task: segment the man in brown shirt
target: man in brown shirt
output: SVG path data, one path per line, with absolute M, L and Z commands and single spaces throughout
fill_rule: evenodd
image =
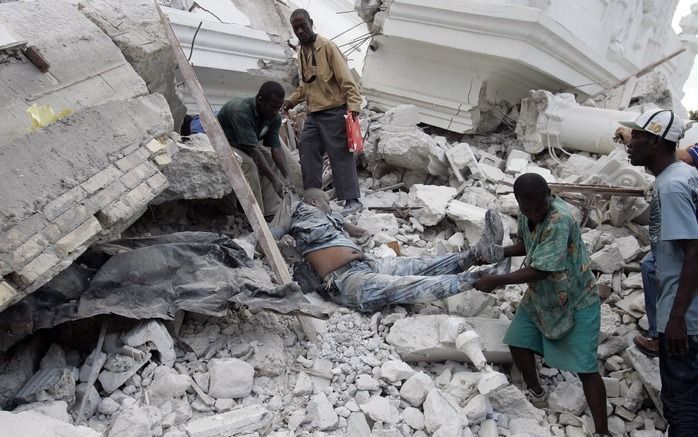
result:
M 304 100 L 310 113 L 307 119 L 299 143 L 300 160 L 303 176 L 304 189 L 322 188 L 323 157 L 327 152 L 332 170 L 334 187 L 338 198 L 345 201 L 344 216 L 361 210 L 362 206 L 358 199 L 360 195 L 355 161 L 353 153 L 348 151 L 346 141 L 345 117 L 347 110 L 356 113 L 360 112 L 361 100 L 358 86 L 349 69 L 343 54 L 333 42 L 313 32 L 313 21 L 305 9 L 297 9 L 292 13 L 290 21 L 294 31 L 300 42 L 298 57 L 301 83 L 284 104 L 284 110 L 288 110 Z

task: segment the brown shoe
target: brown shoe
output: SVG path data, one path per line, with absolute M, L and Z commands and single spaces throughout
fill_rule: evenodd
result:
M 641 335 L 636 335 L 633 339 L 634 344 L 637 346 L 640 351 L 649 356 L 655 357 L 659 355 L 659 342 L 657 338 L 645 337 Z

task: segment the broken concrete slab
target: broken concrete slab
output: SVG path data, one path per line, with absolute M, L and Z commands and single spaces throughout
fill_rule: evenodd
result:
M 98 380 L 101 384 L 104 391 L 109 394 L 113 392 L 126 383 L 133 375 L 150 361 L 151 355 L 148 353 L 138 360 L 128 370 L 121 372 L 115 372 L 107 370 L 103 370 L 98 376 Z
M 510 384 L 495 391 L 488 396 L 494 411 L 504 414 L 511 418 L 532 418 L 538 422 L 542 422 L 545 416 L 545 412 L 537 408 L 530 403 L 524 393 L 514 385 Z
M 164 99 L 159 94 L 126 101 L 116 101 L 84 109 L 54 124 L 5 144 L 0 153 L 0 171 L 4 174 L 21 174 L 30 168 L 52 169 L 32 178 L 20 177 L 6 178 L 0 189 L 0 198 L 5 206 L 0 215 L 0 254 L 11 260 L 10 269 L 4 276 L 17 291 L 14 302 L 37 289 L 65 268 L 97 238 L 109 238 L 121 232 L 142 214 L 150 201 L 165 188 L 167 182 L 159 172 L 141 177 L 138 168 L 149 165 L 150 151 L 141 146 L 155 136 L 162 135 L 172 128 L 172 119 Z M 126 183 L 135 177 L 136 186 Z
M 184 428 L 190 437 L 226 437 L 244 433 L 250 433 L 267 425 L 271 419 L 268 410 L 262 405 L 257 404 L 216 415 L 204 417 L 192 420 L 187 423 Z
M 438 389 L 432 389 L 428 394 L 423 404 L 424 414 L 424 419 L 425 427 L 429 432 L 433 433 L 444 425 L 451 423 L 459 423 L 466 426 L 468 423 L 463 411 L 455 400 L 449 395 Z
M 12 413 L 19 413 L 25 411 L 33 411 L 66 423 L 72 423 L 72 419 L 68 411 L 68 404 L 64 401 L 46 401 L 20 405 L 14 409 Z
M 171 162 L 162 171 L 169 183 L 167 189 L 154 200 L 156 204 L 179 199 L 219 199 L 232 192 L 232 187 L 226 176 L 216 153 L 205 134 L 197 134 L 189 137 L 189 141 L 185 143 L 177 142 L 175 152 Z
M 145 82 L 150 92 L 163 95 L 168 102 L 174 121 L 174 129 L 178 131 L 186 113 L 186 109 L 176 89 L 175 64 L 174 55 L 165 34 L 165 30 L 158 13 L 153 4 L 136 0 L 126 0 L 115 3 L 102 0 L 80 0 L 78 9 L 112 39 L 128 62 Z
M 638 350 L 636 346 L 632 345 L 622 354 L 624 361 L 635 369 L 650 397 L 659 411 L 663 411 L 660 395 L 661 391 L 661 383 L 658 358 L 651 359 Z
M 440 332 L 444 326 L 450 323 L 462 323 L 464 327 L 469 326 L 480 335 L 483 352 L 488 362 L 499 363 L 511 362 L 509 347 L 501 343 L 504 334 L 509 325 L 508 321 L 474 317 L 468 318 L 444 315 L 423 315 L 404 318 L 395 322 L 386 338 L 387 342 L 395 347 L 398 353 L 404 361 L 411 362 L 424 361 L 428 362 L 452 360 L 457 361 L 468 361 L 465 353 L 458 350 L 455 345 L 455 339 L 442 339 Z
M 375 151 L 368 154 L 371 160 L 382 160 L 387 165 L 394 168 L 407 169 L 438 176 L 444 176 L 448 174 L 448 167 L 446 163 L 444 151 L 432 137 L 417 129 L 390 129 L 380 137 Z
M 160 360 L 164 365 L 170 367 L 174 364 L 176 356 L 174 348 L 174 341 L 164 325 L 161 321 L 151 320 L 152 321 L 142 322 L 136 327 L 122 336 L 122 341 L 127 345 L 135 347 L 141 346 L 150 343 L 158 353 Z
M 73 373 L 70 369 L 64 368 L 47 368 L 41 369 L 16 393 L 16 400 L 20 403 L 30 403 L 40 401 L 55 400 L 64 400 L 71 407 L 75 402 L 75 396 L 76 384 Z
M 62 437 L 66 436 L 75 437 L 101 437 L 101 433 L 84 426 L 75 426 L 71 424 L 45 415 L 35 411 L 28 411 L 17 413 L 12 413 L 4 411 L 0 411 L 0 423 L 2 423 L 3 432 L 3 436 L 8 437 L 24 437 L 31 436 L 54 437 Z
M 187 375 L 183 375 L 173 369 L 166 366 L 158 366 L 155 372 L 151 383 L 147 388 L 149 399 L 152 405 L 159 407 L 166 402 L 171 400 L 180 398 L 185 395 L 186 391 L 191 385 L 191 378 Z
M 412 216 L 416 218 L 423 226 L 433 226 L 439 223 L 446 215 L 446 209 L 448 204 L 455 196 L 457 192 L 456 188 L 431 185 L 415 184 L 410 188 L 409 195 L 409 206 L 420 208 L 412 212 Z
M 0 21 L 12 24 L 14 30 L 38 49 L 50 64 L 50 74 L 45 74 L 21 56 L 22 62 L 4 62 L 0 68 L 0 80 L 6 85 L 0 92 L 0 100 L 4 102 L 4 110 L 0 117 L 0 144 L 6 145 L 30 132 L 31 122 L 25 111 L 34 103 L 51 106 L 57 113 L 66 110 L 74 113 L 88 107 L 115 100 L 124 100 L 148 94 L 148 90 L 144 82 L 128 63 L 116 45 L 96 26 L 67 2 L 58 3 L 48 0 L 33 2 L 3 2 L 0 6 Z M 51 78 L 60 78 L 60 86 Z M 74 29 L 81 29 L 78 35 Z
M 433 381 L 429 376 L 422 372 L 420 372 L 407 379 L 400 389 L 400 397 L 406 401 L 414 407 L 420 407 L 423 403 L 427 395 L 435 386 Z
M 477 242 L 482 235 L 485 223 L 484 221 L 486 209 L 480 207 L 456 200 L 452 200 L 449 204 L 446 211 L 448 217 L 455 222 L 456 226 L 463 232 L 468 244 L 473 244 Z
M 363 211 L 358 219 L 357 226 L 368 231 L 373 235 L 383 233 L 391 236 L 395 236 L 398 233 L 399 227 L 397 220 L 393 214 L 385 213 L 377 213 L 379 214 Z
M 372 396 L 369 401 L 360 405 L 361 410 L 374 421 L 393 425 L 399 423 L 400 418 L 399 412 L 395 406 L 393 406 L 387 398 L 379 396 Z
M 612 273 L 623 268 L 625 265 L 622 254 L 617 244 L 613 243 L 606 246 L 600 250 L 591 254 L 590 258 L 591 262 L 591 270 L 600 271 L 604 273 Z
M 586 407 L 586 399 L 581 384 L 576 381 L 566 381 L 556 385 L 555 389 L 550 394 L 548 400 L 548 404 L 551 409 L 560 412 L 567 412 L 579 417 Z

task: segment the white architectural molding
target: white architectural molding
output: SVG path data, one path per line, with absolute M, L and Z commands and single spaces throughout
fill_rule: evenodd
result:
M 647 11 L 625 1 L 607 0 L 536 2 L 517 0 L 482 1 L 468 0 L 392 0 L 383 28 L 383 34 L 375 37 L 372 45 L 375 50 L 367 55 L 362 82 L 368 100 L 386 108 L 395 102 L 412 103 L 419 107 L 424 122 L 461 133 L 477 126 L 482 103 L 495 103 L 503 100 L 513 103 L 524 97 L 530 89 L 571 90 L 581 97 L 597 92 L 681 47 L 683 42 L 671 30 L 670 21 L 676 2 L 671 0 L 673 7 Z M 669 74 L 679 65 L 685 67 L 686 61 L 678 59 L 661 67 Z M 672 84 L 674 89 L 681 89 L 684 79 Z M 685 56 L 692 63 L 694 53 Z M 647 27 L 643 33 L 640 24 Z
M 254 95 L 265 80 L 276 80 L 281 82 L 288 88 L 292 87 L 285 78 L 285 74 L 275 74 L 271 72 L 267 75 L 262 71 L 263 63 L 287 63 L 291 55 L 282 42 L 275 40 L 266 32 L 234 24 L 227 24 L 211 21 L 202 21 L 201 17 L 179 9 L 163 8 L 168 17 L 184 51 L 188 56 L 198 25 L 202 23 L 195 40 L 191 60 L 200 81 L 212 106 L 217 109 L 229 99 L 236 96 Z M 198 110 L 189 94 L 184 89 L 184 100 L 190 113 L 194 113 Z

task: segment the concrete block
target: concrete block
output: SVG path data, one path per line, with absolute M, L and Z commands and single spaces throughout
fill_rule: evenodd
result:
M 2 310 L 11 304 L 17 296 L 17 292 L 8 282 L 3 280 L 4 281 L 0 281 L 0 310 Z
M 17 271 L 13 275 L 15 282 L 24 286 L 28 286 L 50 270 L 60 262 L 60 258 L 51 252 L 45 252 Z
M 148 398 L 151 404 L 157 407 L 161 406 L 165 403 L 174 399 L 178 399 L 185 395 L 187 390 L 191 385 L 189 376 L 181 374 L 175 370 L 166 366 L 158 366 L 154 374 L 152 382 L 148 385 L 147 390 Z
M 419 372 L 408 379 L 402 386 L 400 390 L 400 397 L 415 407 L 420 407 L 423 403 L 427 395 L 435 386 L 433 381 L 429 376 L 422 372 Z
M 93 214 L 105 207 L 115 202 L 122 197 L 122 196 L 128 189 L 118 179 L 99 191 L 84 203 L 84 205 L 89 213 Z M 120 176 L 123 173 L 119 172 Z
M 81 186 L 87 193 L 91 195 L 105 187 L 111 184 L 123 174 L 120 170 L 113 165 L 108 166 L 81 184 Z
M 428 394 L 423 404 L 425 428 L 430 432 L 433 433 L 445 424 L 461 422 L 464 426 L 468 424 L 467 419 L 456 401 L 448 394 L 438 389 L 432 389 Z
M 209 373 L 210 377 L 209 394 L 218 399 L 222 398 L 231 399 L 242 398 L 249 395 L 252 389 L 254 378 L 254 368 L 249 364 L 244 361 L 233 358 L 228 359 L 214 359 L 209 362 Z
M 324 392 L 320 392 L 312 397 L 308 405 L 308 418 L 312 421 L 313 425 L 323 431 L 330 431 L 336 429 L 339 422 L 339 418 Z
M 90 217 L 86 222 L 79 226 L 70 233 L 55 243 L 55 247 L 62 255 L 67 256 L 75 250 L 86 243 L 99 234 L 103 230 L 98 220 L 94 217 Z
M 136 360 L 134 364 L 128 369 L 122 372 L 113 372 L 108 370 L 104 370 L 99 374 L 98 379 L 106 393 L 110 394 L 120 387 L 140 369 L 151 360 L 151 354 L 147 353 L 140 360 Z
M 457 200 L 453 200 L 449 204 L 446 210 L 447 216 L 454 221 L 459 229 L 464 233 L 465 237 L 469 244 L 475 244 L 480 238 L 484 229 L 484 221 L 486 209 L 473 205 L 468 204 Z
M 511 362 L 511 355 L 508 347 L 501 342 L 504 335 L 509 325 L 509 321 L 475 317 L 469 318 L 444 315 L 420 315 L 406 318 L 396 321 L 385 340 L 394 346 L 403 360 L 409 362 L 416 362 L 420 361 L 433 362 L 451 360 L 463 362 L 467 361 L 467 355 L 456 348 L 455 343 L 443 339 L 440 332 L 445 324 L 462 323 L 465 329 L 473 329 L 479 335 L 483 352 L 488 362 L 499 363 Z
M 69 209 L 78 204 L 87 197 L 88 193 L 80 186 L 76 186 L 50 202 L 43 208 L 43 213 L 47 220 L 52 221 Z
M 622 254 L 617 244 L 613 243 L 608 245 L 607 245 L 602 249 L 594 253 L 590 256 L 591 264 L 591 270 L 600 271 L 604 273 L 612 273 L 623 268 L 625 265 Z
M 513 149 L 509 154 L 507 158 L 505 170 L 508 174 L 517 175 L 523 173 L 528 165 L 531 161 L 531 155 L 523 151 Z
M 38 213 L 32 215 L 28 218 L 0 233 L 0 249 L 8 252 L 18 247 L 49 224 L 48 222 L 42 214 Z
M 123 172 L 127 172 L 133 169 L 145 161 L 149 159 L 151 154 L 149 150 L 144 147 L 142 147 L 115 162 L 116 167 Z
M 448 204 L 455 196 L 457 192 L 456 188 L 432 185 L 415 184 L 410 188 L 409 197 L 409 206 L 421 208 L 413 211 L 412 214 L 423 226 L 433 226 L 439 223 L 446 215 L 446 208 Z
M 625 237 L 616 238 L 614 241 L 617 245 L 623 258 L 624 262 L 629 262 L 635 259 L 642 251 L 641 246 L 637 239 L 633 236 L 629 236 Z
M 387 398 L 379 396 L 374 396 L 369 399 L 369 401 L 360 405 L 361 410 L 369 417 L 376 422 L 381 422 L 387 424 L 394 425 L 398 423 L 400 419 L 399 412 L 395 406 L 393 406 Z
M 443 149 L 441 149 L 435 139 L 416 128 L 412 130 L 390 130 L 380 138 L 376 148 L 376 155 L 389 166 L 421 172 L 439 176 L 446 176 L 448 172 L 448 167 Z
M 514 385 L 509 384 L 489 394 L 488 396 L 494 410 L 500 413 L 505 414 L 511 418 L 532 418 L 541 422 L 545 416 L 545 412 L 537 408 L 530 403 L 523 392 Z
M 77 206 L 68 210 L 51 223 L 57 227 L 61 234 L 61 236 L 65 235 L 74 230 L 88 219 L 91 215 L 84 206 Z
M 122 176 L 120 180 L 127 188 L 132 189 L 140 184 L 158 171 L 157 167 L 153 163 L 149 161 L 145 161 L 140 164 Z
M 157 139 L 154 139 L 146 143 L 144 147 L 148 149 L 151 153 L 152 155 L 156 155 L 160 153 L 166 152 L 167 148 L 167 145 Z
M 364 414 L 360 412 L 352 412 L 347 420 L 347 424 L 346 435 L 349 437 L 369 437 L 371 434 L 371 430 Z
M 465 178 L 471 174 L 475 177 L 482 177 L 483 175 L 478 163 L 477 159 L 470 146 L 466 143 L 459 143 L 446 150 L 445 154 L 453 172 L 460 181 L 465 181 Z
M 257 404 L 220 414 L 192 420 L 185 425 L 184 428 L 190 437 L 227 437 L 244 433 L 250 433 L 267 425 L 270 420 L 268 410 L 262 405 Z
M 162 193 L 169 185 L 169 181 L 164 175 L 160 173 L 156 173 L 147 180 L 146 182 L 155 195 Z
M 66 401 L 69 406 L 73 405 L 75 401 L 76 382 L 70 369 L 64 368 L 47 368 L 40 370 L 32 376 L 16 394 L 16 399 L 22 403 L 26 403 L 35 402 L 48 399 Z
M 11 251 L 8 260 L 11 266 L 14 266 L 14 269 L 19 269 L 43 252 L 49 245 L 49 242 L 42 233 L 38 233 L 25 242 L 17 248 Z
M 390 361 L 386 361 L 381 367 L 381 377 L 393 383 L 397 381 L 405 380 L 409 378 L 415 374 L 415 371 L 406 363 L 402 361 L 396 360 L 392 360 Z
M 147 183 L 143 183 L 126 194 L 124 198 L 113 204 L 107 206 L 97 213 L 97 217 L 105 227 L 111 227 L 132 217 L 147 206 L 147 205 L 155 196 Z
M 586 407 L 586 401 L 582 387 L 580 383 L 576 381 L 566 381 L 556 385 L 555 389 L 549 396 L 548 401 L 549 407 L 555 411 L 566 412 L 570 413 L 576 416 L 580 416 Z

